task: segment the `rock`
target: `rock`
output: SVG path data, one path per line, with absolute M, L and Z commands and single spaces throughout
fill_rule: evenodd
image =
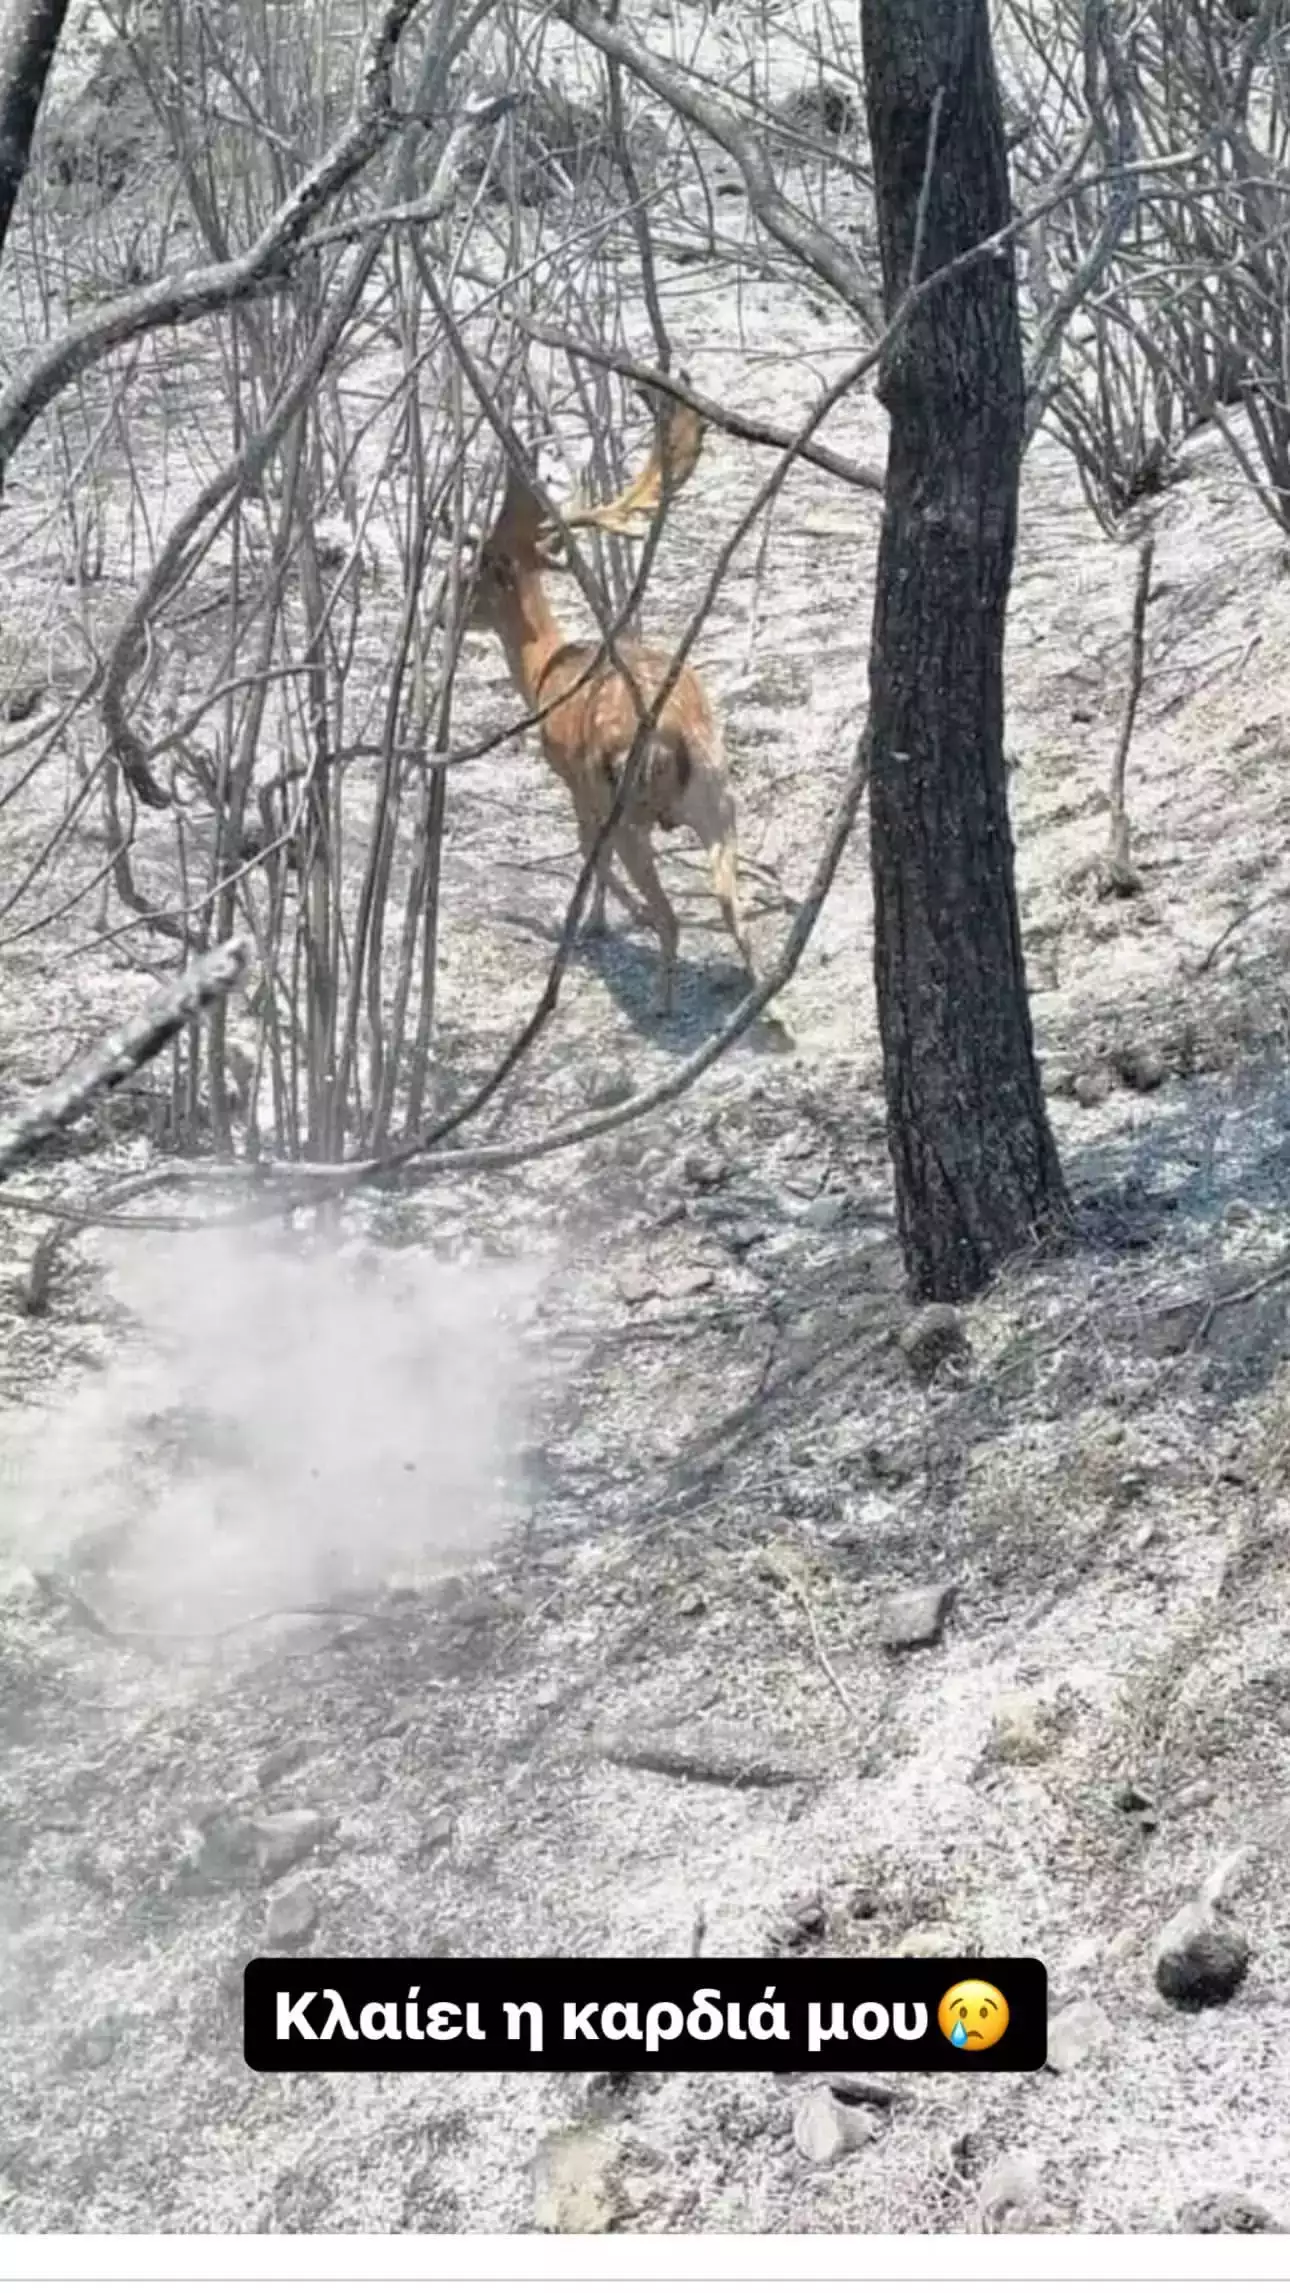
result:
M 1040 2205 L 1042 2184 L 1039 2162 L 1030 2152 L 999 2158 L 983 2178 L 978 2192 L 982 2219 L 996 2228 L 1005 2226 L 1014 2233 L 1031 2227 Z
M 304 1942 L 314 1930 L 319 1916 L 319 1907 L 314 1891 L 306 1880 L 298 1880 L 280 1892 L 270 1903 L 266 1933 L 267 1944 L 272 1949 L 286 1949 Z
M 1159 1052 L 1147 1045 L 1129 1044 L 1117 1048 L 1112 1055 L 1114 1065 L 1123 1082 L 1130 1088 L 1143 1093 L 1152 1092 L 1162 1085 L 1168 1074 L 1167 1063 Z
M 732 1254 L 741 1257 L 767 1239 L 768 1230 L 765 1224 L 753 1219 L 742 1219 L 724 1228 L 721 1238 Z
M 45 681 L 12 686 L 8 693 L 0 697 L 0 721 L 11 723 L 23 722 L 35 712 L 49 689 Z
M 906 1486 L 912 1477 L 912 1468 L 905 1460 L 880 1444 L 870 1443 L 862 1450 L 862 1462 L 869 1476 L 878 1487 L 895 1489 Z
M 709 1191 L 721 1187 L 730 1175 L 730 1164 L 726 1158 L 715 1152 L 699 1148 L 689 1148 L 682 1159 L 681 1171 L 685 1182 L 702 1191 Z
M 947 1361 L 965 1359 L 970 1349 L 965 1325 L 961 1316 L 954 1308 L 943 1304 L 932 1304 L 915 1313 L 897 1334 L 897 1342 L 911 1369 L 919 1379 L 928 1379 Z
M 1184 2203 L 1178 2214 L 1178 2230 L 1185 2234 L 1288 2234 L 1286 2227 L 1259 2202 L 1242 2192 L 1217 2192 Z
M 660 1294 L 670 1300 L 680 1300 L 701 1294 L 712 1288 L 715 1281 L 715 1270 L 709 1266 L 691 1265 L 668 1269 L 659 1279 Z
M 122 2033 L 119 2019 L 110 2012 L 93 2021 L 73 2038 L 62 2057 L 62 2068 L 66 2071 L 103 2068 L 115 2051 Z
M 602 2068 L 590 2071 L 586 2076 L 584 2094 L 589 2104 L 601 2109 L 607 2108 L 616 2100 L 628 2092 L 639 2077 L 639 2073 L 631 2070 Z
M 837 2100 L 845 2104 L 867 2106 L 873 2109 L 889 2109 L 895 2106 L 897 2099 L 896 2090 L 881 2080 L 869 2075 L 838 2073 L 829 2078 L 829 2090 Z
M 417 1694 L 391 1707 L 379 1729 L 379 1735 L 384 1738 L 397 1738 L 422 1727 L 427 1720 L 427 1704 L 423 1694 Z M 562 1554 L 560 1563 L 564 1565 Z
M 921 1928 L 910 1928 L 895 1946 L 894 1955 L 898 1957 L 947 1958 L 961 1955 L 960 1946 L 954 1934 L 946 1928 L 929 1927 Z
M 1216 1786 L 1207 1778 L 1199 1778 L 1181 1788 L 1174 1798 L 1173 1807 L 1175 1813 L 1190 1812 L 1213 1803 L 1217 1795 Z
M 593 1071 L 589 1079 L 586 1095 L 586 1105 L 593 1111 L 608 1110 L 632 1098 L 635 1088 L 630 1071 L 621 1067 L 605 1067 Z
M 508 1612 L 508 1603 L 496 1593 L 485 1591 L 454 1600 L 451 1609 L 451 1623 L 467 1632 L 473 1632 L 500 1623 Z
M 821 1194 L 804 1207 L 798 1216 L 800 1224 L 815 1231 L 825 1232 L 833 1230 L 843 1222 L 849 1207 L 849 1197 L 843 1194 Z
M 772 118 L 792 139 L 805 139 L 808 143 L 841 142 L 857 135 L 861 122 L 854 95 L 846 86 L 820 78 L 810 80 L 781 98 L 772 108 Z
M 621 1269 L 615 1277 L 616 1286 L 622 1300 L 630 1306 L 644 1303 L 658 1295 L 658 1283 L 656 1277 L 648 1268 L 627 1266 Z
M 1167 1923 L 1156 1944 L 1154 1977 L 1161 1996 L 1179 2008 L 1192 2012 L 1222 2004 L 1232 1997 L 1245 1977 L 1251 1955 L 1248 1941 L 1239 1927 L 1194 1903 L 1187 1905 Z
M 651 1220 L 649 1230 L 655 1233 L 661 1233 L 684 1221 L 687 1215 L 686 1205 L 683 1199 L 666 1197 L 659 1200 Z
M 1103 1068 L 1077 1071 L 1070 1084 L 1071 1094 L 1081 1106 L 1090 1109 L 1103 1105 L 1110 1096 L 1113 1087 L 1112 1076 Z
M 428 1863 L 451 1845 L 455 1827 L 455 1819 L 451 1808 L 442 1807 L 431 1814 L 422 1825 L 417 1839 L 416 1856 L 418 1863 Z
M 269 1752 L 259 1764 L 256 1771 L 257 1781 L 261 1789 L 266 1791 L 294 1769 L 305 1763 L 316 1747 L 307 1740 L 288 1740 Z
M 778 1952 L 799 1950 L 824 1933 L 827 1923 L 824 1905 L 816 1895 L 791 1901 L 785 1906 L 782 1916 L 775 1924 L 771 1938 Z
M 1001 1764 L 1020 1765 L 1043 1760 L 1050 1747 L 1052 1722 L 1050 1710 L 1039 1697 L 1021 1691 L 1003 1696 L 995 1706 L 991 1722 L 990 1751 Z
M 1064 1968 L 1068 1974 L 1081 1974 L 1096 1963 L 1102 1955 L 1104 1946 L 1102 1940 L 1095 1936 L 1087 1936 L 1071 1946 L 1065 1955 Z
M 1133 1781 L 1125 1781 L 1115 1787 L 1112 1796 L 1114 1806 L 1123 1813 L 1141 1813 L 1150 1808 L 1151 1803 L 1149 1798 Z
M 1150 1359 L 1165 1359 L 1184 1354 L 1198 1337 L 1204 1322 L 1206 1308 L 1203 1303 L 1186 1302 L 1175 1305 L 1167 1305 L 1144 1313 L 1138 1341 L 1139 1350 Z
M 328 1832 L 327 1820 L 320 1812 L 309 1809 L 294 1809 L 254 1819 L 248 1828 L 258 1871 L 264 1880 L 271 1880 L 283 1874 L 310 1854 Z
M 872 2141 L 877 2130 L 876 2123 L 865 2110 L 844 2104 L 828 2087 L 820 2087 L 803 2097 L 794 2114 L 793 2141 L 798 2153 L 812 2165 L 829 2165 L 843 2155 Z
M 618 2173 L 621 2153 L 619 2143 L 605 2131 L 577 2127 L 562 2130 L 545 2138 L 539 2146 L 534 2159 L 534 2224 L 537 2229 L 568 2235 L 597 2234 L 611 2230 L 625 2209 Z
M 943 1584 L 917 1588 L 891 1596 L 884 1605 L 880 1621 L 879 1634 L 881 1645 L 890 1652 L 934 1645 L 940 1639 L 944 1624 L 955 1599 L 955 1587 Z
M 1060 2011 L 1049 2025 L 1047 2060 L 1048 2070 L 1066 2074 L 1102 2052 L 1113 2039 L 1113 2028 L 1108 2015 L 1095 1999 L 1083 1998 L 1072 2002 Z

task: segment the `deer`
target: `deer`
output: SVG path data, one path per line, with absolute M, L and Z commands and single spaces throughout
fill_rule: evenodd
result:
M 539 716 L 543 755 L 571 796 L 584 862 L 594 850 L 618 794 L 621 774 L 641 725 L 671 667 L 671 656 L 660 647 L 621 639 L 614 647 L 628 674 L 614 664 L 601 641 L 566 638 L 546 592 L 543 576 L 561 570 L 563 535 L 522 473 L 511 467 L 499 513 L 481 544 L 465 601 L 464 624 L 499 640 L 512 683 L 528 711 Z M 726 772 L 722 728 L 698 674 L 683 666 L 646 737 L 619 821 L 600 845 L 586 930 L 604 933 L 606 894 L 611 888 L 637 922 L 652 924 L 662 949 L 656 1008 L 665 1017 L 674 1009 L 679 924 L 654 862 L 651 833 L 688 827 L 708 854 L 713 887 L 724 922 L 751 982 L 757 977 L 740 903 L 735 802 Z M 655 440 L 646 465 L 610 502 L 574 505 L 560 514 L 563 529 L 593 529 L 631 537 L 661 510 L 665 485 L 674 490 L 689 477 L 700 454 L 704 424 L 685 404 L 673 400 L 656 417 Z M 615 857 L 642 898 L 634 899 L 613 867 Z

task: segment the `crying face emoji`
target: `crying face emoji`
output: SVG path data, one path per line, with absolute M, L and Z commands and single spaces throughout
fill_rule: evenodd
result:
M 969 1978 L 956 1984 L 946 1991 L 938 2007 L 937 2020 L 943 2035 L 959 2050 L 975 2053 L 989 2049 L 1002 2037 L 1008 2026 L 1009 2008 L 1003 1995 L 992 1984 Z

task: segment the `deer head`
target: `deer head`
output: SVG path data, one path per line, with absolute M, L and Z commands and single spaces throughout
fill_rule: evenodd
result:
M 562 568 L 565 532 L 591 530 L 639 539 L 669 497 L 687 481 L 699 459 L 704 431 L 702 419 L 679 401 L 652 398 L 656 433 L 647 464 L 607 503 L 575 502 L 562 512 L 562 525 L 553 520 L 527 481 L 512 469 L 499 513 L 477 549 L 477 566 L 469 593 L 466 617 L 468 627 L 496 629 L 506 615 L 524 579 Z

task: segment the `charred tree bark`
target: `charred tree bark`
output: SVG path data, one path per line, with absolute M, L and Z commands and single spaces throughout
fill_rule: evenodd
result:
M 12 0 L 0 22 L 0 250 L 2 254 L 12 216 L 28 165 L 38 112 L 68 10 L 69 0 Z
M 946 1301 L 976 1292 L 1006 1258 L 1066 1221 L 1068 1206 L 1035 1058 L 1021 943 L 1003 749 L 1003 638 L 1015 543 L 1024 415 L 1024 376 L 1012 250 L 971 264 L 914 306 L 885 358 L 878 386 L 891 423 L 870 664 L 871 854 L 875 901 L 875 973 L 899 1233 L 915 1293 Z M 1011 215 L 1004 133 L 985 0 L 861 0 L 866 83 L 886 311 L 894 316 L 908 288 L 997 232 Z

